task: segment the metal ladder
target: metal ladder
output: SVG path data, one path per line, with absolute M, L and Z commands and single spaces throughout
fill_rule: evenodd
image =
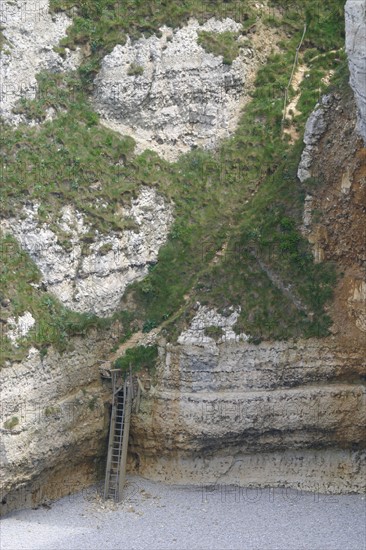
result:
M 126 475 L 126 468 L 128 444 L 130 422 L 133 390 L 132 379 L 131 375 L 123 381 L 120 370 L 116 369 L 111 371 L 113 392 L 111 417 L 105 482 L 104 495 L 104 499 L 112 499 L 116 502 L 121 501 Z

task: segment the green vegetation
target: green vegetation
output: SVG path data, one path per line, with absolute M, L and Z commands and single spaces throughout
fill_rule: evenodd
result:
M 44 411 L 44 415 L 47 417 L 60 415 L 61 411 L 60 407 L 58 406 L 48 406 L 50 407 L 46 407 Z
M 158 349 L 155 345 L 153 346 L 136 346 L 136 347 L 127 349 L 125 355 L 117 359 L 114 364 L 114 367 L 122 369 L 123 372 L 128 373 L 131 366 L 132 372 L 136 372 L 144 368 L 151 370 L 155 367 L 158 357 Z
M 239 54 L 239 44 L 237 40 L 239 34 L 228 31 L 221 33 L 202 31 L 198 33 L 198 43 L 208 52 L 218 56 L 223 56 L 223 62 L 230 65 Z
M 223 329 L 221 327 L 213 326 L 209 326 L 204 329 L 204 334 L 209 337 L 215 339 L 213 340 L 218 340 L 222 337 L 223 333 Z
M 273 11 L 269 19 L 275 24 L 290 32 L 297 31 L 303 28 L 305 22 L 307 25 L 307 31 L 304 46 L 305 51 L 312 48 L 320 52 L 328 52 L 333 49 L 343 47 L 345 35 L 344 30 L 344 0 L 327 0 L 327 2 L 319 3 L 318 0 L 308 0 L 304 3 L 303 0 L 271 0 L 270 7 L 274 8 L 281 13 L 281 19 L 276 18 Z
M 44 354 L 51 344 L 61 351 L 68 349 L 70 335 L 84 335 L 92 328 L 104 330 L 111 324 L 111 320 L 102 319 L 90 314 L 82 314 L 71 312 L 61 305 L 57 299 L 42 290 L 40 273 L 29 257 L 11 236 L 5 236 L 0 234 L 0 249 L 2 261 L 0 265 L 0 301 L 5 299 L 9 300 L 9 306 L 1 308 L 1 325 L 2 331 L 0 341 L 0 367 L 7 360 L 20 360 L 32 344 Z M 25 311 L 29 311 L 36 321 L 35 325 L 31 328 L 26 337 L 22 338 L 15 349 L 6 335 L 7 327 L 4 323 L 11 317 L 16 317 L 23 315 Z
M 4 422 L 4 428 L 7 429 L 11 430 L 16 426 L 19 424 L 19 418 L 15 416 L 14 416 L 11 418 Z
M 144 70 L 142 66 L 134 64 L 131 64 L 127 71 L 127 74 L 130 76 L 139 76 L 143 74 Z
M 307 190 L 295 177 L 302 144 L 292 147 L 283 136 L 281 124 L 284 94 L 305 20 L 309 25 L 299 59 L 309 67 L 309 77 L 302 82 L 298 109 L 302 112 L 293 122 L 300 133 L 306 120 L 326 86 L 322 80 L 330 69 L 334 71 L 333 86 L 344 86 L 347 78 L 343 46 L 343 2 L 273 2 L 278 11 L 262 13 L 268 24 L 283 27 L 287 34 L 280 54 L 274 54 L 258 73 L 252 98 L 241 118 L 236 133 L 214 153 L 195 150 L 170 165 L 151 150 L 134 157 L 134 141 L 102 127 L 89 99 L 90 87 L 102 57 L 129 34 L 134 38 L 155 32 L 163 23 L 177 28 L 194 15 L 200 20 L 230 16 L 247 26 L 255 20 L 248 3 L 235 1 L 202 3 L 194 0 L 180 2 L 86 0 L 78 3 L 77 14 L 60 49 L 82 45 L 91 53 L 76 75 L 42 73 L 38 76 L 39 92 L 35 100 L 21 100 L 17 111 L 42 124 L 38 126 L 19 125 L 16 129 L 1 124 L 1 199 L 5 216 L 18 214 L 23 203 L 36 200 L 40 203 L 41 220 L 55 225 L 61 206 L 72 203 L 83 213 L 92 230 L 107 233 L 114 229 L 135 229 L 130 220 L 123 219 L 117 214 L 121 206 L 130 202 L 142 185 L 154 186 L 175 204 L 175 222 L 166 245 L 160 250 L 159 259 L 142 282 L 132 285 L 121 305 L 121 311 L 110 320 L 99 320 L 93 316 L 72 313 L 39 287 L 40 276 L 34 265 L 10 237 L 1 237 L 1 246 L 15 252 L 5 255 L 0 270 L 1 293 L 12 302 L 0 315 L 5 319 L 30 311 L 36 320 L 36 328 L 15 349 L 5 336 L 1 343 L 1 360 L 23 356 L 31 343 L 45 353 L 50 343 L 64 350 L 71 334 L 84 334 L 92 327 L 104 328 L 118 318 L 124 329 L 124 340 L 137 329 L 147 332 L 160 325 L 171 338 L 190 320 L 194 301 L 224 310 L 230 305 L 241 306 L 241 314 L 235 330 L 250 333 L 252 340 L 326 335 L 330 322 L 323 309 L 335 282 L 335 271 L 330 265 L 314 265 L 308 244 L 299 233 L 304 197 Z M 200 39 L 205 48 L 223 55 L 227 63 L 234 58 L 237 45 L 234 33 L 202 33 Z M 154 352 L 150 348 L 128 352 L 119 367 L 153 364 Z M 51 0 L 51 7 L 55 10 L 74 8 L 73 0 Z M 65 249 L 71 246 L 68 236 L 56 230 Z M 87 254 L 91 235 L 86 235 L 84 246 Z M 45 121 L 51 108 L 55 119 Z M 110 250 L 106 244 L 101 254 Z
M 3 31 L 3 28 L 0 24 L 0 52 L 2 52 L 6 43 L 7 43 L 6 39 L 2 31 Z
M 298 184 L 296 177 L 296 169 L 299 158 L 296 149 L 290 157 L 286 159 L 273 175 L 265 180 L 252 200 L 241 223 L 229 240 L 223 261 L 202 274 L 196 286 L 198 298 L 202 304 L 214 303 L 222 312 L 231 305 L 241 306 L 241 313 L 235 329 L 238 333 L 244 332 L 259 340 L 275 338 L 280 339 L 303 336 L 325 336 L 330 325 L 330 319 L 324 312 L 324 305 L 332 297 L 332 291 L 336 278 L 334 267 L 329 264 L 314 264 L 309 244 L 299 233 L 296 220 L 301 216 L 303 189 Z
M 82 89 L 80 78 L 76 76 L 42 73 L 38 76 L 39 92 L 36 100 L 22 100 L 16 110 L 37 121 L 44 121 L 49 108 L 54 109 L 57 115 L 54 121 L 45 122 L 40 127 L 19 126 L 16 130 L 6 125 L 2 125 L 0 141 L 2 153 L 1 192 L 2 207 L 4 215 L 10 215 L 31 198 L 41 204 L 42 221 L 54 221 L 63 205 L 73 203 L 85 216 L 92 228 L 105 232 L 115 229 L 135 228 L 129 220 L 115 214 L 121 204 L 127 203 L 137 194 L 139 181 L 135 181 L 133 176 L 138 170 L 134 160 L 129 171 L 123 165 L 133 152 L 135 142 L 130 138 L 121 138 L 97 124 L 99 119 Z M 86 245 L 90 236 L 85 235 Z
M 94 411 L 95 410 L 98 399 L 97 396 L 94 396 L 90 398 L 88 402 L 88 408 L 92 411 Z

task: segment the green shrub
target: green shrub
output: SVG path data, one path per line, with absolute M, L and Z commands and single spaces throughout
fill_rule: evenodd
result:
M 127 74 L 130 76 L 139 76 L 143 74 L 144 70 L 144 69 L 142 66 L 132 63 L 129 67 L 127 71 Z
M 61 410 L 59 406 L 50 406 L 45 408 L 44 413 L 46 417 L 55 416 L 56 416 L 60 415 L 61 411 Z
M 213 326 L 208 326 L 210 327 L 205 327 L 204 332 L 205 335 L 217 341 L 218 340 L 222 337 L 223 333 L 223 329 L 221 327 Z
M 221 33 L 202 31 L 198 32 L 198 43 L 208 52 L 218 56 L 222 56 L 224 64 L 231 64 L 239 54 L 239 45 L 237 40 L 238 34 L 229 31 Z
M 11 418 L 4 422 L 4 428 L 7 429 L 11 430 L 16 426 L 19 424 L 19 418 L 15 416 L 14 416 Z
M 135 372 L 145 368 L 150 370 L 154 368 L 156 364 L 158 357 L 158 349 L 156 345 L 151 346 L 138 346 L 133 348 L 127 349 L 125 355 L 117 359 L 114 364 L 114 368 L 120 368 L 124 372 L 128 373 L 131 366 L 132 371 Z

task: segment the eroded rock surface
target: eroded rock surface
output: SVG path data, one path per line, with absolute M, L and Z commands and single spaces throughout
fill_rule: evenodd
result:
M 209 345 L 211 344 L 215 345 L 215 341 L 224 342 L 233 340 L 238 342 L 242 340 L 248 340 L 247 334 L 236 334 L 233 328 L 239 317 L 240 312 L 240 308 L 236 309 L 232 307 L 226 316 L 221 315 L 217 311 L 206 306 L 199 305 L 197 313 L 192 320 L 188 329 L 181 333 L 178 339 L 178 343 L 183 344 Z M 208 330 L 213 328 L 218 329 L 216 338 L 210 337 Z
M 154 189 L 143 188 L 137 198 L 133 199 L 130 207 L 125 207 L 120 216 L 131 218 L 137 226 L 136 230 L 112 231 L 106 235 L 91 230 L 81 213 L 71 206 L 64 206 L 57 224 L 59 230 L 68 241 L 68 248 L 60 241 L 60 236 L 53 231 L 48 224 L 40 222 L 37 215 L 38 206 L 25 207 L 22 219 L 2 221 L 2 228 L 13 234 L 35 262 L 41 271 L 43 280 L 48 289 L 58 297 L 63 304 L 73 310 L 81 312 L 91 312 L 101 316 L 107 316 L 115 311 L 128 284 L 141 279 L 147 274 L 149 265 L 157 261 L 158 251 L 165 241 L 173 219 L 172 208 Z M 85 246 L 83 239 L 87 234 L 92 235 L 92 241 Z
M 332 95 L 325 95 L 317 105 L 307 121 L 303 140 L 305 144 L 305 147 L 302 154 L 297 174 L 301 182 L 303 182 L 312 176 L 311 168 L 313 160 L 313 155 L 316 145 L 321 137 L 324 133 L 327 127 L 327 110 L 331 107 L 333 100 Z
M 166 346 L 154 385 L 143 397 L 140 413 L 133 417 L 131 455 L 136 470 L 148 477 L 182 483 L 237 483 L 244 486 L 286 486 L 304 489 L 334 492 L 365 490 L 365 480 L 363 467 L 365 438 L 365 389 L 361 377 L 366 367 L 362 351 L 346 349 L 337 345 L 334 339 L 321 342 L 315 340 L 265 343 L 258 345 L 230 342 L 219 344 Z
M 102 385 L 99 373 L 100 362 L 106 356 L 114 342 L 112 331 L 107 334 L 93 332 L 86 338 L 74 337 L 67 352 L 61 354 L 51 348 L 44 358 L 36 348 L 30 348 L 27 359 L 20 363 L 14 362 L 1 370 L 0 451 L 1 470 L 0 475 L 0 515 L 15 508 L 34 506 L 48 499 L 54 499 L 72 493 L 92 484 L 103 475 L 109 422 L 108 405 L 110 398 L 110 391 Z
M 136 139 L 139 151 L 149 147 L 169 159 L 175 159 L 181 153 L 195 146 L 214 147 L 219 139 L 228 135 L 235 127 L 242 102 L 247 72 L 254 55 L 253 50 L 248 46 L 231 65 L 223 63 L 223 58 L 206 52 L 197 42 L 199 31 L 222 32 L 228 31 L 235 32 L 240 31 L 241 25 L 229 19 L 220 22 L 212 19 L 202 26 L 195 21 L 180 29 L 174 31 L 164 26 L 161 39 L 155 36 L 132 43 L 129 38 L 124 46 L 119 45 L 103 60 L 101 70 L 95 81 L 95 103 L 106 125 Z
M 358 129 L 366 144 L 366 0 L 347 0 L 345 8 L 346 38 L 346 48 L 350 72 L 350 83 L 355 95 L 358 108 Z
M 357 111 L 353 92 L 350 90 L 342 96 L 338 95 L 333 96 L 331 107 L 323 113 L 327 127 L 323 130 L 323 122 L 320 126 L 322 132 L 318 139 L 311 145 L 311 174 L 314 178 L 312 185 L 308 188 L 310 192 L 305 199 L 302 231 L 313 247 L 315 262 L 334 261 L 343 275 L 339 277 L 331 312 L 334 323 L 332 332 L 346 339 L 356 338 L 365 343 L 365 331 L 366 291 L 364 282 L 366 278 L 365 226 L 366 222 L 366 150 L 363 146 L 363 142 L 355 130 Z
M 21 0 L 16 2 L 9 0 L 3 0 L 0 11 L 1 23 L 6 43 L 0 55 L 0 81 L 1 85 L 0 106 L 0 114 L 8 123 L 16 125 L 26 121 L 24 116 L 13 112 L 17 102 L 22 98 L 34 99 L 38 88 L 36 74 L 43 70 L 49 70 L 55 72 L 75 69 L 80 60 L 78 51 L 74 52 L 67 51 L 65 60 L 52 49 L 66 34 L 67 27 L 71 24 L 71 20 L 63 13 L 52 16 L 49 12 L 49 0 Z
M 16 346 L 18 345 L 17 342 L 19 339 L 25 337 L 31 329 L 35 324 L 36 322 L 31 313 L 27 311 L 22 315 L 17 318 L 10 317 L 8 320 L 9 329 L 6 333 L 6 335 L 12 342 Z

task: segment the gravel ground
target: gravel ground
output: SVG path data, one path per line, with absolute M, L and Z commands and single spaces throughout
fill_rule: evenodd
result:
M 238 486 L 183 487 L 151 482 L 138 477 L 129 477 L 124 503 L 117 505 L 110 501 L 105 502 L 99 497 L 100 488 L 96 487 L 60 500 L 49 507 L 15 512 L 3 518 L 0 525 L 0 550 L 85 550 L 175 549 L 286 550 L 363 550 L 366 546 L 366 501 L 363 495 L 340 495 L 334 496 L 280 489 L 249 490 Z

